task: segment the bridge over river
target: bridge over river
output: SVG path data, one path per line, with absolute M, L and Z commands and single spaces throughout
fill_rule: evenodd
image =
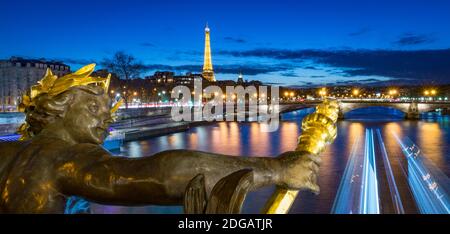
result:
M 384 107 L 396 109 L 404 113 L 406 119 L 419 119 L 420 114 L 433 111 L 440 110 L 446 111 L 450 110 L 450 102 L 418 102 L 396 101 L 383 100 L 369 99 L 370 100 L 362 99 L 340 99 L 339 102 L 340 111 L 339 114 L 340 119 L 344 119 L 346 114 L 354 110 L 363 108 L 378 107 Z M 321 102 L 313 101 L 305 101 L 303 102 L 288 102 L 280 104 L 280 112 L 286 112 L 307 107 L 314 106 Z

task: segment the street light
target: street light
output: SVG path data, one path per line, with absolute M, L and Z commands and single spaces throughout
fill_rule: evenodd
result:
M 323 88 L 319 91 L 319 95 L 321 96 L 325 96 L 327 93 L 325 88 Z
M 397 90 L 395 89 L 393 89 L 389 91 L 389 95 L 396 95 L 397 94 Z
M 359 94 L 359 90 L 357 89 L 355 89 L 352 91 L 353 95 L 358 95 Z

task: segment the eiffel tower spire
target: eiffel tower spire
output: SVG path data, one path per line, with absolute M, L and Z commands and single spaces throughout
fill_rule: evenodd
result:
M 215 81 L 215 78 L 212 65 L 211 51 L 210 44 L 210 28 L 208 27 L 208 23 L 206 23 L 205 32 L 205 40 L 204 59 L 203 71 L 202 73 L 203 77 L 209 81 Z

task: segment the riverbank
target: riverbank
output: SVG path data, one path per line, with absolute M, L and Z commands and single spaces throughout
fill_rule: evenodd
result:
M 165 107 L 163 108 L 150 108 L 136 109 L 120 110 L 119 113 L 118 120 L 110 126 L 112 129 L 120 131 L 124 133 L 124 141 L 132 141 L 145 139 L 150 137 L 154 137 L 188 130 L 193 127 L 217 123 L 221 121 L 208 121 L 204 120 L 198 121 L 188 121 L 176 122 L 172 119 L 171 112 L 171 108 Z M 24 121 L 25 117 L 23 113 L 15 112 L 17 113 L 5 113 L 0 116 L 0 136 L 5 135 L 14 134 L 19 126 Z M 280 110 L 280 114 L 300 109 L 299 106 L 293 105 L 292 106 L 284 105 Z M 258 121 L 255 119 L 249 119 L 249 113 L 245 113 L 246 119 L 244 122 L 249 122 Z M 192 112 L 191 119 L 194 119 L 194 113 Z M 301 108 L 308 108 L 308 105 L 305 105 Z M 225 108 L 223 113 L 226 113 Z
M 137 128 L 131 128 L 123 130 L 125 135 L 124 141 L 130 141 L 141 140 L 164 135 L 180 132 L 186 131 L 193 127 L 212 124 L 216 122 L 200 121 L 195 122 L 179 122 L 163 123 L 152 126 L 143 127 Z

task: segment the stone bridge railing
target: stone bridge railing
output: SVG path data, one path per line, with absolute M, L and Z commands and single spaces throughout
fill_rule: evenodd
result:
M 393 108 L 399 110 L 405 114 L 405 118 L 410 119 L 418 119 L 421 113 L 429 112 L 438 109 L 450 110 L 450 102 L 402 102 L 386 101 L 382 100 L 378 101 L 369 100 L 371 101 L 361 100 L 338 100 L 340 107 L 339 117 L 343 119 L 347 113 L 353 110 L 362 108 L 373 107 L 388 107 Z M 293 103 L 280 103 L 280 112 L 286 112 L 307 107 L 311 107 L 317 105 L 321 101 L 303 101 L 305 102 Z

